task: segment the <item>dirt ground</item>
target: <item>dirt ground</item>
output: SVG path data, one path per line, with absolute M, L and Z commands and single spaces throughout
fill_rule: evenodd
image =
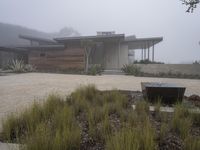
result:
M 141 87 L 140 82 L 147 82 L 151 81 L 160 82 L 176 83 L 183 86 L 187 87 L 185 95 L 197 94 L 200 95 L 200 80 L 180 79 L 156 78 L 136 77 L 132 76 L 118 75 L 107 75 L 97 76 L 75 75 L 58 74 L 38 73 L 27 73 L 25 74 L 20 74 L 4 76 L 0 76 L 0 120 L 5 117 L 8 113 L 19 111 L 25 107 L 29 105 L 35 100 L 41 99 L 49 94 L 49 93 L 54 92 L 58 93 L 62 95 L 67 95 L 75 89 L 81 85 L 94 84 L 96 85 L 98 89 L 102 90 L 111 89 L 132 90 L 137 91 L 141 91 Z M 0 127 L 1 130 L 1 124 Z

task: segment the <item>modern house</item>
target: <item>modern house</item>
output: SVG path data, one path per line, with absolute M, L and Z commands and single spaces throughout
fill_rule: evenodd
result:
M 30 36 L 20 35 L 19 37 L 25 40 L 29 40 L 31 45 L 23 46 L 8 46 L 0 47 L 0 53 L 1 51 L 0 60 L 0 64 L 6 63 L 4 62 L 9 60 L 3 57 L 4 53 L 8 53 L 12 54 L 14 58 L 23 59 L 25 63 L 31 64 L 37 67 L 37 69 L 48 70 L 57 70 L 80 69 L 84 69 L 93 64 L 99 64 L 103 66 L 107 70 L 117 70 L 121 69 L 123 65 L 129 63 L 130 50 L 141 49 L 141 59 L 146 59 L 150 60 L 150 48 L 152 48 L 152 61 L 154 61 L 154 46 L 163 40 L 163 37 L 143 38 L 137 38 L 134 36 L 127 36 L 127 37 L 123 34 L 115 34 L 115 32 L 97 32 L 97 35 L 93 36 L 66 37 L 57 38 L 51 39 L 53 40 L 40 38 Z

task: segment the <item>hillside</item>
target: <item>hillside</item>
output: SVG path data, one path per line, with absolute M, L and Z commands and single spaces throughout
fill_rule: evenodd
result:
M 76 36 L 80 34 L 75 30 L 72 28 L 70 28 L 66 27 L 60 30 L 59 32 L 55 33 L 47 33 L 43 32 L 28 28 L 16 25 L 7 24 L 3 23 L 0 23 L 0 46 L 11 45 L 21 45 L 28 44 L 26 40 L 19 39 L 18 36 L 20 34 L 25 35 L 29 35 L 44 38 L 50 38 L 62 36 Z

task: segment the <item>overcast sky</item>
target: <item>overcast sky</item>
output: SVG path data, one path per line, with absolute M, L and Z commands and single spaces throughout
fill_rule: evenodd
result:
M 96 31 L 105 31 L 114 30 L 118 33 L 124 33 L 128 35 L 134 34 L 139 38 L 162 36 L 164 37 L 164 41 L 155 46 L 156 60 L 172 63 L 189 62 L 189 61 L 200 60 L 200 47 L 199 43 L 200 39 L 200 4 L 193 14 L 185 13 L 186 7 L 178 0 L 0 0 L 0 22 L 15 24 L 47 32 L 54 32 L 59 30 L 65 26 L 72 27 L 81 33 L 81 35 L 92 35 L 96 34 Z

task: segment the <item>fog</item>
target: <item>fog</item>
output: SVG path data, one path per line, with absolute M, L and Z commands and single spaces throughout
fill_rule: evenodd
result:
M 186 6 L 182 5 L 181 1 L 177 0 L 0 0 L 0 22 L 15 24 L 35 29 L 46 32 L 56 32 L 65 26 L 72 27 L 83 35 L 92 35 L 96 34 L 96 31 L 105 31 L 114 30 L 118 33 L 124 33 L 128 35 L 134 34 L 139 38 L 162 36 L 164 37 L 164 41 L 155 46 L 155 59 L 158 61 L 163 61 L 169 63 L 182 63 L 191 62 L 195 60 L 200 60 L 200 47 L 199 43 L 200 39 L 200 6 L 194 10 L 194 13 L 186 13 Z

